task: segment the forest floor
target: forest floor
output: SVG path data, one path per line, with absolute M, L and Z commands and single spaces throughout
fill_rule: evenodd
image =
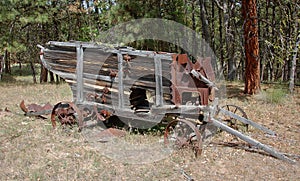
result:
M 218 134 L 204 142 L 202 155 L 196 159 L 190 149 L 176 150 L 169 155 L 156 161 L 144 163 L 141 159 L 139 163 L 130 163 L 121 157 L 114 159 L 105 155 L 104 151 L 97 149 L 86 140 L 84 136 L 75 129 L 66 131 L 59 127 L 53 131 L 49 117 L 45 120 L 25 116 L 18 106 L 22 99 L 27 103 L 34 103 L 43 104 L 49 102 L 53 104 L 63 100 L 72 100 L 70 88 L 64 83 L 58 85 L 52 84 L 34 84 L 26 82 L 22 78 L 18 77 L 0 84 L 0 109 L 3 109 L 0 113 L 0 180 L 188 180 L 185 174 L 195 180 L 300 180 L 300 89 L 296 88 L 296 93 L 292 96 L 279 93 L 274 93 L 276 85 L 268 84 L 262 86 L 264 92 L 256 96 L 246 96 L 242 93 L 243 83 L 227 83 L 227 98 L 222 100 L 220 104 L 235 104 L 244 109 L 250 119 L 269 128 L 277 133 L 276 137 L 267 136 L 254 128 L 250 128 L 247 134 L 281 152 L 288 153 L 292 159 L 297 160 L 296 164 L 291 164 L 273 157 L 262 151 L 251 149 L 245 149 L 244 142 L 233 137 L 224 132 Z M 150 140 L 160 140 L 164 137 L 159 134 L 136 134 L 128 134 L 125 139 L 130 139 L 138 145 L 146 143 Z M 159 152 L 149 153 L 145 152 L 143 157 L 159 157 Z M 5 107 L 12 112 L 4 111 Z

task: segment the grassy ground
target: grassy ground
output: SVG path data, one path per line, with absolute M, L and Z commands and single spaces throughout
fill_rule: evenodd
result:
M 124 157 L 115 157 L 118 159 L 112 159 L 103 154 L 110 151 L 108 143 L 106 148 L 96 148 L 86 141 L 85 137 L 75 129 L 66 131 L 59 129 L 53 130 L 49 119 L 45 120 L 29 117 L 25 117 L 19 107 L 19 103 L 24 99 L 26 103 L 37 103 L 41 104 L 49 102 L 53 104 L 63 100 L 71 100 L 72 96 L 68 85 L 64 84 L 55 85 L 51 84 L 40 85 L 31 83 L 30 77 L 18 76 L 9 78 L 15 82 L 8 81 L 0 84 L 0 109 L 8 108 L 11 112 L 0 111 L 0 180 L 185 180 L 184 172 L 196 180 L 300 180 L 300 159 L 296 157 L 297 163 L 292 165 L 267 155 L 263 152 L 255 150 L 245 150 L 235 145 L 243 145 L 243 141 L 238 140 L 223 132 L 215 136 L 203 146 L 203 153 L 199 158 L 195 159 L 191 151 L 187 149 L 176 151 L 167 157 L 158 161 L 136 164 L 132 164 Z M 249 117 L 256 122 L 264 125 L 277 133 L 277 137 L 267 137 L 261 132 L 251 128 L 247 134 L 275 148 L 280 151 L 294 155 L 300 155 L 300 102 L 299 91 L 293 96 L 287 96 L 282 98 L 281 91 L 272 95 L 275 89 L 270 85 L 263 85 L 264 92 L 258 96 L 249 97 L 241 94 L 242 84 L 238 83 L 232 83 L 228 87 L 228 98 L 221 101 L 221 104 L 235 104 L 245 109 Z M 133 142 L 137 145 L 150 142 L 153 140 L 160 141 L 162 137 L 150 134 L 142 135 L 129 134 L 124 138 Z M 162 153 L 145 151 L 144 158 L 156 158 Z M 133 158 L 138 156 L 138 153 L 133 153 Z M 116 149 L 112 146 L 111 153 Z

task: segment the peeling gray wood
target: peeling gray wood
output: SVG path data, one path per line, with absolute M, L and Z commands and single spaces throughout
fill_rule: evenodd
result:
M 163 60 L 172 60 L 171 53 L 168 53 L 158 54 L 155 52 L 151 51 L 139 50 L 135 50 L 132 48 L 131 47 L 121 48 L 119 48 L 119 50 L 117 45 L 105 44 L 90 43 L 82 42 L 76 42 L 78 41 L 70 42 L 62 42 L 50 41 L 46 44 L 49 46 L 53 46 L 70 47 L 77 47 L 75 46 L 79 43 L 81 44 L 83 48 L 97 48 L 106 52 L 114 53 L 118 53 L 132 55 L 137 55 L 137 56 L 153 58 L 154 56 L 158 56 Z
M 83 90 L 83 49 L 81 44 L 77 44 L 76 46 L 77 60 L 76 73 L 77 87 L 76 98 L 76 103 L 79 103 L 84 101 Z
M 118 55 L 118 80 L 119 96 L 119 107 L 121 110 L 124 106 L 124 92 L 123 77 L 123 57 L 121 53 L 116 54 Z
M 161 61 L 160 57 L 156 56 L 154 57 L 155 67 L 155 75 L 156 91 L 155 90 L 156 97 L 155 95 L 156 102 L 156 106 L 163 106 L 163 92 L 162 75 L 162 68 Z

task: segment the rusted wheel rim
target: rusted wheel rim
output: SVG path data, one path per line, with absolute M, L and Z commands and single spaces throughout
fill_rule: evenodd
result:
M 188 147 L 186 146 L 192 147 L 196 157 L 201 155 L 202 151 L 202 142 L 201 135 L 198 129 L 195 125 L 195 124 L 187 120 L 179 119 L 178 120 L 174 120 L 169 123 L 165 129 L 164 140 L 165 145 L 168 146 L 174 145 L 176 149 L 177 148 L 179 148 Z
M 245 124 L 238 120 L 229 116 L 222 115 L 223 121 L 224 121 L 231 127 L 237 130 L 247 132 L 248 130 L 248 124 Z M 222 108 L 235 114 L 245 118 L 248 119 L 248 117 L 244 110 L 240 107 L 235 105 L 229 105 L 231 104 L 223 106 L 222 107 Z
M 76 123 L 78 125 L 79 129 L 80 132 L 83 126 L 83 117 L 81 112 L 76 105 L 72 102 L 65 101 L 67 102 L 60 102 L 55 105 L 54 106 L 52 110 L 51 116 L 51 120 L 53 128 L 56 128 L 56 117 L 61 123 L 62 124 L 72 124 Z M 77 113 L 77 116 L 75 116 L 75 113 Z

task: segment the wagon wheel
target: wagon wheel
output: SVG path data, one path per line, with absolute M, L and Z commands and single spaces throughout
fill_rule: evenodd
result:
M 79 127 L 79 131 L 81 131 L 83 124 L 82 120 L 83 118 L 81 111 L 80 111 L 74 103 L 70 102 L 58 102 L 54 107 L 51 114 L 51 120 L 53 128 L 56 128 L 56 121 L 58 121 L 60 122 L 62 126 L 72 126 L 76 123 Z
M 238 120 L 227 115 L 222 115 L 222 120 L 227 123 L 227 125 L 233 128 L 234 129 L 241 131 L 246 132 L 248 131 L 248 127 L 249 125 L 242 122 Z M 244 110 L 238 106 L 234 105 L 224 105 L 226 106 L 222 106 L 222 108 L 235 114 L 241 117 L 248 119 L 248 117 Z
M 170 122 L 167 126 L 165 130 L 164 138 L 164 142 L 166 146 L 170 146 L 175 148 L 192 147 L 192 149 L 196 157 L 201 155 L 202 151 L 202 142 L 201 135 L 198 129 L 195 125 L 195 124 L 189 121 L 180 119 L 181 120 L 174 120 Z

